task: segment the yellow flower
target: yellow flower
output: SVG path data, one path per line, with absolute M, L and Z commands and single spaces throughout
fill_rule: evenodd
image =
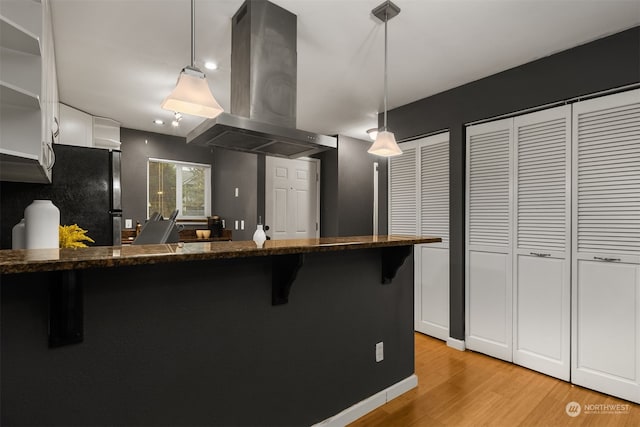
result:
M 67 226 L 59 226 L 59 244 L 60 248 L 76 248 L 87 247 L 82 241 L 86 241 L 94 243 L 94 240 L 84 234 L 88 231 L 81 228 L 76 224 Z

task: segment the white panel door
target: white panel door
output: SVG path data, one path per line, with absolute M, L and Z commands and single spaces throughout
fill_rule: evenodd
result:
M 579 259 L 577 263 L 578 287 L 577 292 L 574 296 L 575 323 L 573 340 L 574 344 L 572 382 L 629 400 L 640 403 L 639 375 L 640 371 L 639 352 L 640 320 L 638 315 L 640 306 L 640 266 L 632 263 L 618 263 Z
M 418 234 L 424 236 L 433 236 L 442 238 L 442 243 L 423 245 L 417 245 L 414 253 L 415 303 L 415 330 L 446 341 L 449 337 L 449 168 L 449 133 L 447 132 L 413 141 L 419 151 L 418 168 L 416 176 L 419 190 L 418 219 Z
M 466 246 L 467 250 L 466 265 L 466 344 L 467 348 L 509 361 L 512 360 L 512 233 L 511 227 L 512 197 L 512 119 L 506 119 L 467 128 L 467 185 Z
M 574 383 L 636 402 L 640 404 L 640 89 L 573 104 L 573 196 L 572 345 L 571 376 Z
M 570 377 L 569 357 L 570 353 L 570 279 L 567 259 L 562 258 L 540 257 L 516 254 L 514 286 L 514 338 L 513 361 L 517 364 L 568 381 Z
M 570 209 L 569 185 L 570 175 L 570 135 L 571 109 L 569 105 L 514 117 L 514 179 L 515 183 L 514 200 L 514 241 L 513 324 L 513 362 L 564 380 L 570 380 Z
M 415 296 L 415 330 L 445 341 L 449 338 L 449 249 L 434 247 L 427 245 L 415 245 L 415 285 L 416 289 Z
M 318 169 L 316 160 L 288 159 L 267 156 L 265 164 L 265 224 L 271 228 L 267 233 L 273 239 L 313 238 L 319 236 L 319 230 Z

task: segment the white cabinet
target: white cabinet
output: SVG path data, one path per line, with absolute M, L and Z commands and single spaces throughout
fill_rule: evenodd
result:
M 115 149 L 119 150 L 121 146 L 120 137 L 120 123 L 108 118 L 93 116 L 93 146 L 97 148 L 111 149 Z
M 443 340 L 449 340 L 449 133 L 447 132 L 403 144 L 403 155 L 389 159 L 389 233 L 431 236 L 442 237 L 442 243 L 417 245 L 414 253 L 415 279 L 415 330 Z
M 568 190 L 570 181 L 570 142 L 571 106 L 562 106 L 514 118 L 514 247 L 513 314 L 513 362 L 564 380 L 570 380 L 570 199 Z
M 93 146 L 93 118 L 91 115 L 64 104 L 59 104 L 60 114 L 60 134 L 58 143 L 68 145 L 91 147 Z
M 2 0 L 0 4 L 0 180 L 46 183 L 50 182 L 54 159 L 52 147 L 57 100 L 57 86 L 49 4 L 48 0 L 38 2 L 31 0 Z
M 467 128 L 467 187 L 466 244 L 467 251 L 466 270 L 466 322 L 465 347 L 508 361 L 512 360 L 512 175 L 512 135 L 513 119 L 506 119 Z
M 93 116 L 89 114 L 64 104 L 59 103 L 60 119 L 60 135 L 57 143 L 67 145 L 119 150 L 121 146 L 120 137 L 120 123 L 107 118 Z
M 573 104 L 573 195 L 572 348 L 571 370 L 572 382 L 626 399 L 640 403 L 640 89 Z

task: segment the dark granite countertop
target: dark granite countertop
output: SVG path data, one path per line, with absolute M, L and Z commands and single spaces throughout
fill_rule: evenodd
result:
M 267 240 L 263 248 L 258 249 L 253 241 L 237 241 L 202 243 L 191 243 L 102 247 L 94 247 L 74 249 L 0 250 L 0 274 L 52 271 L 125 266 L 188 261 L 250 257 L 331 251 L 350 250 L 383 247 L 403 246 L 416 244 L 441 242 L 441 238 L 431 237 L 401 236 L 378 235 L 380 236 L 361 236 L 332 238 L 279 240 Z

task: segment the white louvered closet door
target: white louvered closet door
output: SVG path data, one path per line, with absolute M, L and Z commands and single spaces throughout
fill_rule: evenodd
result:
M 390 158 L 389 163 L 388 194 L 389 211 L 388 216 L 388 233 L 396 235 L 418 235 L 418 224 L 417 220 L 418 210 L 418 183 L 416 179 L 418 154 L 418 149 L 414 146 L 403 146 L 403 155 Z
M 416 245 L 414 256 L 415 280 L 415 330 L 422 333 L 444 340 L 449 339 L 449 133 L 447 132 L 414 141 L 419 151 L 419 166 L 416 177 L 419 184 L 419 234 L 423 236 L 433 236 L 442 238 L 442 243 Z
M 640 403 L 640 89 L 573 104 L 573 255 L 572 288 L 572 355 L 571 366 L 572 382 L 590 388 Z
M 468 127 L 467 131 L 467 201 L 466 246 L 467 250 L 466 265 L 466 345 L 469 349 L 481 352 L 508 361 L 512 361 L 512 254 L 511 250 L 512 174 L 512 118 Z
M 571 149 L 571 106 L 562 106 L 514 118 L 515 160 L 514 224 L 513 341 L 513 362 L 523 366 L 568 381 L 570 377 L 570 197 L 569 193 Z

